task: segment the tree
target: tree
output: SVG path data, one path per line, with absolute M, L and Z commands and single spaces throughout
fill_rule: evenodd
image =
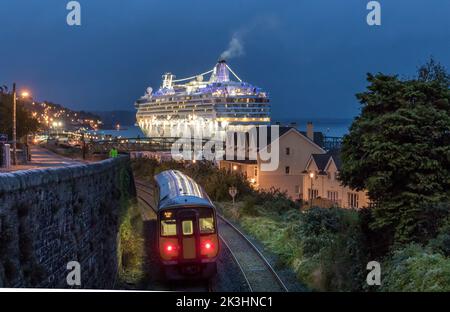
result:
M 450 83 L 450 76 L 447 72 L 444 66 L 439 63 L 440 62 L 435 61 L 432 56 L 429 61 L 425 64 L 418 68 L 418 80 L 427 82 L 434 81 L 440 82 L 444 85 L 448 86 Z
M 367 91 L 356 95 L 362 106 L 361 115 L 355 119 L 350 128 L 349 134 L 344 137 L 341 155 L 343 162 L 340 177 L 344 185 L 360 190 L 366 189 L 371 200 L 376 203 L 372 211 L 373 219 L 372 228 L 392 233 L 392 240 L 402 241 L 422 240 L 434 235 L 437 222 L 450 212 L 437 208 L 440 202 L 450 201 L 450 94 L 447 74 L 442 73 L 442 67 L 434 61 L 419 69 L 419 78 L 410 80 L 401 80 L 396 76 L 368 74 L 367 79 L 370 84 Z
M 12 139 L 12 124 L 13 108 L 12 97 L 10 94 L 0 93 L 0 133 L 4 133 L 8 134 L 9 139 Z M 29 112 L 25 110 L 18 100 L 16 108 L 17 128 L 16 127 L 17 134 L 17 138 L 20 138 L 30 133 L 35 132 L 38 128 L 39 124 L 37 120 L 31 116 Z

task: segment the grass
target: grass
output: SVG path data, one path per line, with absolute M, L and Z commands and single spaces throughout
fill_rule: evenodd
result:
M 145 275 L 143 265 L 145 259 L 143 229 L 143 224 L 138 205 L 135 201 L 129 201 L 125 213 L 121 216 L 121 220 L 119 232 L 120 243 L 118 248 L 119 270 L 119 284 L 123 285 L 127 285 L 131 284 L 138 285 L 143 281 Z

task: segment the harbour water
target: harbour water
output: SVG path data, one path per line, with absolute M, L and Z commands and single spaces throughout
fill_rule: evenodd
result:
M 351 125 L 352 119 L 300 119 L 295 121 L 297 128 L 301 131 L 305 131 L 307 122 L 310 121 L 312 122 L 314 127 L 314 131 L 318 131 L 322 132 L 325 136 L 334 137 L 341 137 L 347 133 L 350 125 Z M 105 130 L 91 131 L 90 134 L 96 134 L 100 136 L 110 136 L 120 138 L 129 138 L 146 137 L 142 131 L 139 127 L 134 125 L 124 126 L 119 130 L 113 129 L 109 130 Z M 292 122 L 284 120 L 281 121 L 281 125 L 288 125 Z

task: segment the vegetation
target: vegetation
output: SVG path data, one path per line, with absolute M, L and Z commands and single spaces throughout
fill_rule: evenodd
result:
M 13 109 L 12 96 L 8 94 L 0 93 L 0 133 L 4 133 L 8 135 L 9 140 L 12 140 L 12 123 Z M 30 133 L 37 131 L 39 124 L 37 120 L 31 116 L 31 114 L 23 108 L 19 100 L 16 107 L 17 129 L 16 127 L 17 134 L 17 138 L 20 138 Z
M 442 66 L 432 61 L 419 69 L 419 78 L 409 80 L 401 80 L 396 76 L 390 76 L 382 74 L 373 75 L 369 74 L 367 79 L 370 84 L 367 91 L 356 95 L 362 105 L 361 115 L 354 120 L 349 133 L 343 140 L 342 157 L 343 162 L 340 177 L 344 184 L 359 190 L 367 189 L 370 197 L 376 204 L 373 213 L 372 228 L 391 233 L 390 242 L 423 242 L 435 236 L 440 225 L 439 220 L 444 219 L 450 213 L 449 209 L 440 209 L 439 203 L 450 201 L 450 96 L 448 76 Z
M 143 229 L 143 223 L 137 201 L 133 195 L 134 191 L 131 180 L 132 176 L 127 166 L 123 165 L 120 169 L 119 175 L 117 183 L 118 187 L 118 194 L 120 198 L 119 224 L 119 242 L 118 249 L 119 283 L 126 288 L 125 284 L 128 285 L 132 284 L 137 285 L 143 281 L 145 273 L 143 267 L 145 253 Z
M 364 239 L 360 228 L 358 212 L 353 210 L 317 208 L 313 208 L 302 212 L 291 202 L 286 198 L 274 197 L 270 198 L 264 193 L 264 204 L 257 200 L 259 204 L 255 204 L 254 199 L 247 199 L 234 207 L 228 203 L 219 203 L 218 205 L 227 217 L 239 223 L 245 231 L 263 243 L 269 251 L 277 255 L 281 265 L 290 267 L 297 275 L 299 280 L 311 289 L 323 291 L 358 291 L 363 289 L 365 277 L 365 267 L 366 261 L 364 249 Z
M 450 291 L 450 259 L 439 253 L 434 253 L 427 248 L 424 249 L 422 245 L 412 244 L 404 247 L 393 252 L 392 256 L 384 263 L 383 268 L 385 268 L 383 275 L 384 277 L 381 289 L 385 291 Z
M 142 282 L 144 275 L 143 262 L 144 264 L 144 249 L 143 224 L 139 209 L 137 202 L 131 201 L 126 205 L 128 206 L 125 213 L 121 218 L 119 233 L 120 240 L 119 251 L 119 282 L 122 284 L 133 284 L 137 285 Z

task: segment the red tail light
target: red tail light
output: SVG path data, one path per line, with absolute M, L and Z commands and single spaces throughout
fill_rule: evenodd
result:
M 170 238 L 166 239 L 162 238 L 160 242 L 160 253 L 161 257 L 165 260 L 171 260 L 178 257 L 179 253 L 179 248 L 178 244 L 177 239 L 172 239 Z
M 176 247 L 175 246 L 171 244 L 167 244 L 165 248 L 166 252 L 169 254 L 173 252 L 174 251 Z
M 211 236 L 201 237 L 200 242 L 200 248 L 201 254 L 202 256 L 206 256 L 207 258 L 211 258 L 216 256 L 218 251 L 217 239 L 212 235 Z

